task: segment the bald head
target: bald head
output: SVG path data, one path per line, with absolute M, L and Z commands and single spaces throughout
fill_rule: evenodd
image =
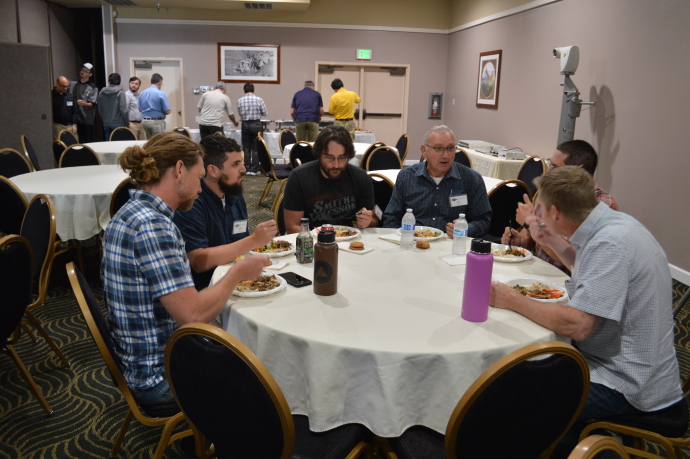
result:
M 56 80 L 55 89 L 61 94 L 65 92 L 69 89 L 69 81 L 66 77 L 62 76 L 61 76 Z

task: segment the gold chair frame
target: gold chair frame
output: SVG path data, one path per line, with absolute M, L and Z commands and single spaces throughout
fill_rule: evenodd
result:
M 59 163 L 60 158 L 64 152 L 67 148 L 66 144 L 60 140 L 58 139 L 57 139 L 53 141 L 51 145 L 55 162 L 55 167 L 57 167 Z M 62 148 L 62 152 L 56 159 L 54 149 L 56 144 L 61 146 Z
M 457 434 L 463 420 L 475 401 L 490 384 L 508 370 L 524 361 L 543 355 L 552 354 L 560 354 L 568 356 L 574 359 L 582 371 L 584 386 L 580 402 L 569 423 L 560 436 L 540 455 L 538 459 L 548 459 L 556 446 L 565 434 L 575 422 L 586 401 L 589 388 L 589 368 L 582 354 L 571 345 L 563 342 L 549 341 L 529 345 L 515 351 L 501 358 L 487 369 L 465 392 L 453 411 L 448 422 L 445 435 L 444 444 L 448 459 L 458 459 L 455 453 Z M 399 459 L 386 440 L 379 438 L 378 443 L 388 459 Z
M 472 169 L 473 169 L 473 161 L 471 156 L 467 150 L 463 148 L 459 147 L 456 147 L 456 153 L 459 152 L 460 152 L 464 153 L 468 160 L 470 165 L 469 168 Z
M 66 148 L 61 157 L 57 168 L 62 168 L 63 161 L 65 156 L 70 150 L 85 149 L 91 153 L 94 156 L 98 163 L 98 165 L 102 165 L 100 159 L 93 149 L 86 145 L 82 144 L 75 144 Z
M 115 189 L 111 196 L 111 198 L 109 206 L 110 218 L 112 219 L 115 213 L 114 209 L 115 199 L 124 186 L 125 186 L 129 183 L 133 183 L 132 182 L 131 178 L 128 177 L 121 181 Z
M 18 151 L 14 149 L 10 148 L 2 148 L 4 149 L 0 149 L 0 154 L 15 154 L 19 157 L 26 163 L 28 168 L 30 172 L 35 170 L 32 164 L 29 160 L 27 155 L 24 155 Z M 0 177 L 5 177 L 1 175 L 0 175 Z
M 27 161 L 31 166 L 32 171 L 37 171 L 36 167 L 33 163 L 30 156 L 27 148 L 26 143 L 27 136 L 25 135 L 21 135 L 20 138 L 21 143 L 24 150 L 24 154 Z
M 597 435 L 593 435 L 582 440 L 570 454 L 567 459 L 594 459 L 600 453 L 606 450 L 610 450 L 620 455 L 622 459 L 630 459 L 630 457 L 621 444 L 612 437 Z
M 547 165 L 544 159 L 537 155 L 527 157 L 524 161 L 518 172 L 517 176 L 518 178 L 520 174 L 523 169 L 528 163 L 528 161 L 537 160 L 541 161 L 542 169 L 542 175 L 547 172 Z M 530 191 L 529 195 L 531 199 L 532 193 Z M 529 185 L 528 188 L 529 190 Z
M 24 214 L 28 206 L 28 202 L 25 196 L 21 190 L 9 179 L 1 175 L 0 176 L 0 182 L 3 182 L 9 186 L 21 199 L 24 205 Z M 1 232 L 0 231 L 0 237 L 6 235 Z
M 61 137 L 63 132 L 65 132 L 73 137 L 75 145 L 76 144 L 80 143 L 79 142 L 77 138 L 70 130 L 65 129 L 58 132 L 57 140 L 60 140 L 62 143 Z
M 406 145 L 406 149 L 404 153 L 398 152 L 401 161 L 401 165 L 404 166 L 404 162 L 409 151 L 410 143 L 409 134 L 405 133 L 400 136 L 402 137 L 406 137 L 407 139 Z
M 493 187 L 488 191 L 488 198 L 492 198 L 491 197 L 496 191 L 502 187 L 506 186 L 511 183 L 513 183 L 518 184 L 524 188 L 526 194 L 530 195 L 529 190 L 529 189 L 525 183 L 519 180 L 515 179 L 512 179 L 508 180 L 504 180 L 500 182 Z
M 295 134 L 291 129 L 285 128 L 280 131 L 278 139 L 279 141 L 279 145 L 281 153 L 284 153 L 285 145 L 282 144 L 282 135 L 284 131 L 288 131 L 292 133 L 295 138 L 295 144 L 299 142 L 297 139 Z
M 273 212 L 273 218 L 276 223 L 279 233 L 280 231 L 279 224 L 278 224 L 280 216 L 280 206 L 284 198 L 284 193 L 278 196 L 277 196 L 275 200 L 275 204 Z M 283 217 L 283 221 L 284 223 L 284 219 Z
M 193 138 L 189 130 L 184 127 L 174 127 L 176 128 L 172 129 L 172 132 L 176 132 L 179 133 L 178 131 L 180 130 L 184 130 L 187 134 L 188 138 L 191 140 L 193 140 Z
M 388 150 L 394 152 L 398 157 L 398 159 L 400 163 L 400 169 L 402 169 L 402 162 L 399 155 L 395 150 L 390 147 L 389 147 L 385 145 L 378 147 L 371 151 L 367 157 L 366 162 L 365 169 L 368 173 L 371 170 L 369 170 L 371 159 L 376 152 L 383 150 Z
M 245 345 L 241 341 L 217 327 L 201 323 L 191 323 L 182 326 L 173 334 L 166 345 L 165 360 L 166 373 L 170 367 L 169 362 L 171 350 L 178 339 L 190 335 L 198 335 L 209 338 L 222 344 L 233 352 L 248 366 L 261 382 L 273 403 L 278 414 L 283 432 L 284 445 L 279 459 L 290 459 L 295 443 L 295 432 L 294 423 L 290 409 L 280 388 L 270 372 L 259 358 Z M 205 436 L 193 426 L 192 430 L 194 431 L 197 457 L 204 458 L 212 456 L 213 449 L 204 452 Z M 355 446 L 345 459 L 355 459 L 361 457 L 365 459 L 370 459 L 370 445 L 363 441 Z M 177 396 L 173 380 L 168 373 L 169 384 L 177 401 Z
M 52 409 L 43 396 L 39 388 L 18 354 L 14 348 L 14 344 L 21 338 L 21 324 L 16 327 L 14 332 L 7 342 L 2 350 L 13 360 L 19 371 L 22 377 L 48 417 L 54 413 Z M 27 246 L 33 273 L 33 252 L 30 244 L 26 238 L 18 235 L 8 235 L 0 238 L 0 250 L 4 250 L 10 244 L 17 242 L 25 244 Z
M 386 146 L 386 144 L 382 142 L 375 142 L 371 144 L 370 144 L 365 151 L 360 161 L 360 168 L 365 169 L 369 155 L 376 149 L 383 146 Z
M 112 141 L 113 135 L 116 131 L 121 130 L 125 130 L 130 132 L 135 140 L 137 139 L 137 137 L 135 133 L 129 128 L 125 126 L 121 126 L 116 128 L 111 132 L 111 133 L 108 140 L 111 141 Z
M 82 313 L 96 345 L 120 391 L 128 404 L 128 410 L 111 451 L 111 457 L 116 457 L 120 447 L 123 441 L 129 425 L 133 417 L 143 424 L 149 426 L 164 426 L 162 434 L 155 451 L 153 459 L 162 459 L 166 447 L 175 440 L 194 434 L 191 429 L 176 433 L 172 433 L 177 424 L 186 418 L 182 412 L 170 417 L 149 417 L 142 412 L 136 402 L 119 369 L 112 358 L 108 349 L 93 318 L 76 275 L 74 263 L 70 262 L 66 266 L 69 280 Z
M 299 166 L 303 164 L 299 158 L 294 158 L 293 156 L 293 152 L 296 146 L 299 145 L 307 145 L 313 148 L 313 145 L 308 142 L 304 141 L 299 141 L 295 143 L 290 151 L 290 154 L 289 163 L 294 170 L 294 167 L 292 167 L 293 161 Z
M 269 157 L 270 171 L 266 171 L 259 160 L 259 166 L 262 174 L 268 178 L 268 180 L 265 186 L 259 201 L 259 206 L 261 206 L 266 198 L 270 193 L 274 182 L 280 182 L 280 185 L 276 195 L 276 198 L 282 193 L 287 181 L 287 178 L 279 180 L 275 174 L 274 163 L 270 156 L 270 151 L 260 132 L 257 136 L 257 141 L 262 143 Z M 270 208 L 274 212 L 276 205 L 276 200 L 275 198 L 273 203 Z

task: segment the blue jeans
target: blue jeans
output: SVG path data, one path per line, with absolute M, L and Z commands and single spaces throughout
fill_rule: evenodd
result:
M 620 392 L 597 383 L 590 383 L 589 392 L 584 406 L 579 416 L 572 427 L 558 444 L 551 458 L 554 459 L 567 458 L 579 441 L 579 436 L 581 432 L 590 420 L 602 420 L 614 416 L 638 413 L 642 412 L 630 404 Z
M 104 133 L 104 137 L 103 141 L 108 141 L 110 140 L 110 136 L 113 130 L 121 126 L 103 126 Z
M 135 399 L 138 403 L 148 405 L 164 404 L 174 401 L 174 396 L 171 390 L 167 379 L 163 379 L 160 383 L 155 386 L 149 388 L 143 389 L 130 388 L 131 391 Z

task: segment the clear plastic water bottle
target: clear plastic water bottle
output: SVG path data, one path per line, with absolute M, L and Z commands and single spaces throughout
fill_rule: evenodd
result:
M 453 233 L 453 237 L 452 254 L 459 256 L 466 256 L 466 245 L 468 229 L 468 224 L 465 218 L 465 214 L 460 212 L 459 216 L 454 225 Z
M 411 250 L 414 245 L 414 238 L 415 218 L 413 214 L 413 209 L 408 208 L 402 220 L 401 229 L 401 241 L 400 245 L 401 249 L 406 250 Z

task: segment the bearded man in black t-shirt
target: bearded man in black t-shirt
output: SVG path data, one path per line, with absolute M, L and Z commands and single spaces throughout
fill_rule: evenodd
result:
M 309 218 L 311 228 L 327 224 L 350 226 L 355 218 L 359 229 L 378 225 L 379 221 L 372 210 L 375 206 L 373 185 L 365 170 L 349 163 L 355 154 L 351 138 L 347 130 L 341 126 L 332 125 L 326 128 L 318 135 L 312 150 L 316 160 L 304 164 L 293 170 L 288 179 L 284 196 L 284 211 L 287 233 L 297 233 L 300 229 L 300 219 L 304 217 Z

